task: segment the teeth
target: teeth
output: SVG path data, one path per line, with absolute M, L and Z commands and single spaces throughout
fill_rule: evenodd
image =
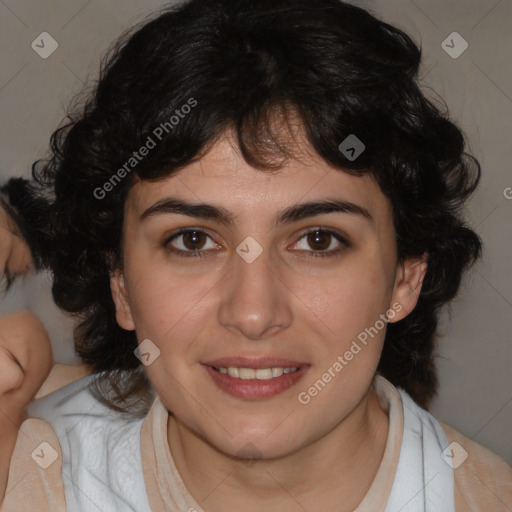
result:
M 255 378 L 261 380 L 267 380 L 273 378 L 272 368 L 267 368 L 265 369 L 259 369 L 255 370 Z
M 229 367 L 228 370 L 228 374 L 232 377 L 237 378 L 241 377 L 239 375 L 239 369 L 234 367 Z
M 238 368 L 240 369 L 236 369 L 238 373 L 237 377 L 241 379 L 255 379 L 256 377 L 256 372 L 254 369 L 244 368 Z M 230 373 L 231 368 L 228 368 L 228 373 Z
M 298 367 L 293 367 L 285 368 L 279 367 L 259 369 L 228 367 L 230 368 L 218 367 L 217 369 L 220 373 L 227 374 L 232 377 L 244 380 L 254 379 L 261 380 L 267 380 L 297 371 Z
M 277 377 L 281 376 L 284 372 L 285 371 L 281 368 L 272 368 L 272 377 Z

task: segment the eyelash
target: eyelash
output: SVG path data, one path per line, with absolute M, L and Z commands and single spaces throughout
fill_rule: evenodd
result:
M 334 257 L 350 246 L 347 240 L 335 231 L 317 227 L 301 233 L 298 242 L 306 236 L 312 233 L 318 232 L 330 235 L 343 245 L 336 249 L 328 251 L 307 251 L 308 255 L 307 258 L 328 257 Z M 169 244 L 178 237 L 187 233 L 192 232 L 202 233 L 211 238 L 205 231 L 199 229 L 189 228 L 185 228 L 178 231 L 166 239 L 163 243 L 164 248 L 167 248 L 170 252 L 182 257 L 204 257 L 208 251 L 201 250 L 185 251 L 178 249 L 169 249 Z

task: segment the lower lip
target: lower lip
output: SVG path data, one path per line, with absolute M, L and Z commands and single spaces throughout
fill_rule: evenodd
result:
M 286 374 L 266 380 L 233 378 L 227 374 L 223 374 L 207 365 L 202 365 L 211 377 L 216 385 L 223 391 L 235 397 L 254 400 L 269 398 L 277 395 L 285 391 L 293 386 L 302 378 L 309 368 L 309 365 L 304 365 L 294 372 Z

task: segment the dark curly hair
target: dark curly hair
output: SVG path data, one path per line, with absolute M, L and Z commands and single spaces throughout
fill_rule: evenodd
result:
M 441 306 L 455 297 L 464 272 L 481 254 L 481 240 L 464 222 L 461 209 L 480 179 L 480 164 L 466 152 L 464 134 L 450 119 L 446 107 L 437 107 L 423 95 L 417 82 L 422 50 L 402 31 L 376 18 L 366 10 L 335 0 L 195 0 L 167 7 L 122 36 L 102 59 L 99 81 L 84 103 L 69 110 L 65 122 L 51 136 L 51 156 L 32 165 L 35 182 L 9 185 L 4 189 L 22 218 L 24 233 L 43 266 L 50 268 L 54 275 L 53 296 L 57 306 L 80 317 L 74 340 L 78 354 L 101 377 L 103 397 L 116 409 L 127 408 L 128 398 L 148 396 L 151 386 L 133 352 L 137 345 L 135 333 L 118 327 L 109 285 L 110 271 L 122 267 L 122 241 L 123 207 L 134 180 L 162 180 L 204 155 L 227 129 L 233 129 L 245 161 L 263 171 L 277 170 L 294 154 L 275 123 L 276 115 L 298 115 L 310 145 L 328 164 L 351 174 L 371 173 L 392 204 L 399 261 L 428 253 L 428 269 L 416 308 L 404 320 L 388 325 L 378 371 L 394 385 L 405 389 L 425 409 L 439 386 L 434 363 L 438 313 Z M 165 126 L 165 137 L 129 172 L 119 172 L 134 153 Z M 356 160 L 347 159 L 338 146 L 352 133 L 364 142 L 365 150 Z

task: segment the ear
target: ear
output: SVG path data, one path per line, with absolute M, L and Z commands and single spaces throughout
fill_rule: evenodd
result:
M 126 330 L 134 330 L 135 328 L 131 313 L 124 280 L 124 275 L 119 269 L 110 275 L 110 285 L 112 297 L 115 304 L 116 312 L 116 320 L 120 327 Z
M 410 258 L 403 261 L 397 268 L 391 304 L 401 304 L 401 309 L 397 309 L 394 317 L 389 319 L 390 324 L 396 322 L 404 318 L 413 311 L 417 303 L 422 287 L 423 281 L 428 267 L 427 260 L 429 255 L 425 252 L 421 258 Z

